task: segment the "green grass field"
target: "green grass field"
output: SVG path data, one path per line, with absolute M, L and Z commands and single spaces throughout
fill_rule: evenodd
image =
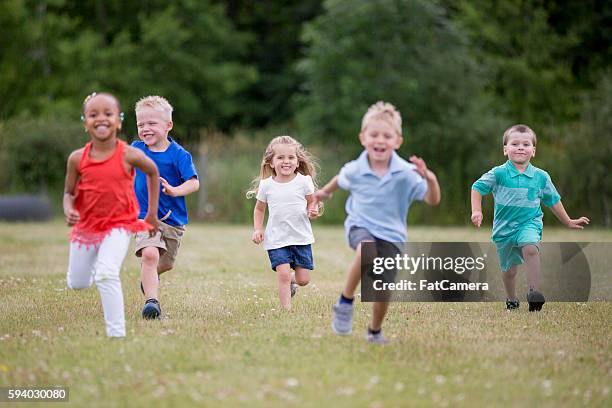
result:
M 162 276 L 161 301 L 164 319 L 144 322 L 139 316 L 143 301 L 139 288 L 139 267 L 136 258 L 129 253 L 122 274 L 129 337 L 121 340 L 106 339 L 99 297 L 95 288 L 77 292 L 66 289 L 67 228 L 59 222 L 41 224 L 0 224 L 0 386 L 67 386 L 70 390 L 70 405 L 81 406 L 305 406 L 309 407 L 500 406 L 612 406 L 612 304 L 607 302 L 579 303 L 547 303 L 541 313 L 528 313 L 524 304 L 515 314 L 506 312 L 502 303 L 393 303 L 384 328 L 393 344 L 374 347 L 363 340 L 371 306 L 357 302 L 353 334 L 346 338 L 336 337 L 330 330 L 331 308 L 342 287 L 346 266 L 353 255 L 345 244 L 341 227 L 315 227 L 316 242 L 314 249 L 316 267 L 311 285 L 300 290 L 289 313 L 279 310 L 274 277 L 263 249 L 250 243 L 251 228 L 239 226 L 189 226 L 176 269 Z M 488 241 L 489 230 L 426 228 L 412 228 L 412 241 Z M 544 240 L 612 241 L 612 231 L 588 229 L 579 233 L 547 227 Z

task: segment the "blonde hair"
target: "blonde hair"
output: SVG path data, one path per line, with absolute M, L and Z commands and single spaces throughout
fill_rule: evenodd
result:
M 280 144 L 294 146 L 296 150 L 296 156 L 298 160 L 298 166 L 296 170 L 300 174 L 311 177 L 316 191 L 317 187 L 317 180 L 318 166 L 315 160 L 310 153 L 306 151 L 300 143 L 293 138 L 285 135 L 276 137 L 271 140 L 264 152 L 261 163 L 259 175 L 252 181 L 249 189 L 246 194 L 248 199 L 255 197 L 257 194 L 260 181 L 269 177 L 276 175 L 274 170 L 271 165 L 274 154 L 274 147 Z M 320 213 L 322 207 L 320 202 Z
M 531 136 L 532 142 L 535 147 L 537 143 L 536 133 L 530 128 L 526 125 L 521 124 L 517 124 L 512 126 L 505 131 L 503 135 L 503 145 L 505 146 L 511 133 L 525 133 Z
M 166 98 L 155 95 L 142 97 L 135 105 L 135 113 L 144 108 L 150 108 L 154 110 L 164 114 L 164 118 L 168 121 L 172 121 L 172 116 L 173 108 Z
M 379 101 L 372 105 L 371 105 L 363 117 L 361 127 L 361 131 L 363 132 L 370 121 L 375 120 L 380 120 L 385 122 L 392 126 L 392 127 L 396 132 L 398 136 L 402 137 L 402 120 L 399 112 L 394 105 L 381 101 Z

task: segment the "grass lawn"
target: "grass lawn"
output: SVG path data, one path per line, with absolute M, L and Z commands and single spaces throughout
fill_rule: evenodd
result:
M 506 312 L 502 303 L 393 303 L 383 330 L 393 343 L 377 347 L 364 342 L 364 332 L 372 308 L 357 301 L 353 334 L 345 338 L 336 337 L 330 330 L 331 308 L 341 289 L 346 268 L 353 255 L 346 246 L 341 227 L 315 227 L 315 266 L 312 283 L 298 292 L 291 313 L 279 311 L 274 278 L 264 250 L 250 243 L 250 227 L 190 225 L 179 255 L 177 268 L 162 276 L 160 296 L 164 319 L 145 322 L 139 317 L 143 301 L 139 288 L 139 266 L 135 257 L 128 253 L 122 274 L 129 337 L 121 340 L 106 339 L 98 292 L 93 288 L 77 292 L 66 289 L 65 275 L 68 254 L 67 229 L 61 222 L 40 224 L 0 224 L 0 386 L 68 386 L 72 406 L 277 406 L 346 407 L 463 406 L 612 406 L 612 304 L 608 302 L 576 303 L 547 303 L 541 313 L 529 313 L 525 303 L 518 312 Z M 410 238 L 414 241 L 488 241 L 489 230 L 426 228 L 412 228 Z M 588 229 L 579 233 L 546 227 L 544 240 L 612 241 L 612 231 Z

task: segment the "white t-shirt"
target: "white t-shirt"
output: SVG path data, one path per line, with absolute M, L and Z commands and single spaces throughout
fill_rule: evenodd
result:
M 264 246 L 266 250 L 275 249 L 291 245 L 305 245 L 314 243 L 314 238 L 310 222 L 307 213 L 307 202 L 305 196 L 314 193 L 314 185 L 311 177 L 297 173 L 295 178 L 289 182 L 281 183 L 274 181 L 272 177 L 261 180 L 258 188 L 257 199 L 268 204 L 269 214 L 264 236 Z

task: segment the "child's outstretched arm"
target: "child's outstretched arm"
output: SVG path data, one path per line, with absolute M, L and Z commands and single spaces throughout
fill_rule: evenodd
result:
M 305 196 L 307 203 L 307 212 L 308 216 L 310 219 L 314 219 L 318 217 L 319 215 L 319 208 L 318 201 L 315 199 L 314 194 L 310 194 Z
M 176 187 L 171 186 L 163 177 L 158 177 L 162 184 L 162 192 L 167 195 L 173 197 L 185 196 L 199 190 L 199 180 L 195 176 Z
M 80 216 L 79 212 L 74 208 L 75 188 L 79 177 L 77 169 L 83 153 L 83 148 L 72 152 L 67 161 L 67 171 L 65 181 L 65 186 L 63 200 L 63 207 L 66 220 L 68 226 L 72 226 L 78 223 Z
M 430 205 L 436 205 L 440 203 L 441 197 L 441 192 L 439 184 L 436 175 L 432 171 L 427 168 L 425 161 L 421 158 L 414 155 L 409 158 L 409 161 L 413 163 L 416 166 L 415 171 L 421 175 L 426 181 L 428 186 L 428 189 L 424 199 L 425 202 Z
M 555 205 L 551 206 L 551 210 L 560 221 L 570 229 L 583 229 L 584 225 L 588 225 L 590 221 L 587 217 L 581 217 L 577 219 L 571 219 L 567 213 L 560 199 Z
M 256 244 L 260 244 L 264 239 L 264 233 L 263 226 L 265 215 L 266 206 L 266 202 L 261 201 L 256 199 L 256 204 L 254 209 L 254 213 L 253 217 L 254 221 L 254 231 L 252 237 L 252 241 Z
M 154 236 L 158 229 L 159 222 L 157 218 L 159 195 L 159 172 L 154 162 L 150 159 L 140 150 L 127 145 L 126 147 L 124 156 L 127 163 L 133 167 L 137 167 L 146 174 L 147 178 L 148 204 L 147 214 L 146 215 L 144 221 L 148 223 L 153 227 L 149 232 L 151 236 Z
M 313 194 L 315 202 L 324 201 L 332 197 L 333 193 L 339 188 L 338 181 L 338 175 L 336 175 L 322 188 L 317 191 Z
M 480 228 L 483 219 L 482 208 L 482 195 L 477 191 L 471 188 L 471 205 L 472 211 L 471 220 L 476 227 Z

